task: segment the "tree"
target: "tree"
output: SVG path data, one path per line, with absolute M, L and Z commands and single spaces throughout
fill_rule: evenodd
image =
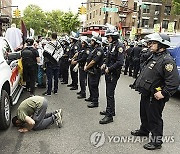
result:
M 173 4 L 174 10 L 173 8 L 174 11 L 172 12 L 176 15 L 180 15 L 180 0 L 173 0 Z
M 71 12 L 67 12 L 69 13 L 64 13 L 61 17 L 61 22 L 62 32 L 64 33 L 68 33 L 69 35 L 71 31 L 77 31 L 79 29 L 80 25 L 80 20 L 78 18 L 78 14 L 75 15 Z
M 53 32 L 61 33 L 60 32 L 62 31 L 61 26 L 61 17 L 64 13 L 58 10 L 52 10 L 54 11 L 45 13 L 46 17 L 45 23 L 45 27 L 46 31 L 49 30 Z
M 26 24 L 27 30 L 29 30 L 31 28 L 35 30 L 35 35 L 41 35 L 42 31 L 42 30 L 45 26 L 44 27 L 45 23 L 45 20 L 46 18 L 44 13 L 40 7 L 35 5 L 29 5 L 24 11 L 24 15 L 23 19 Z

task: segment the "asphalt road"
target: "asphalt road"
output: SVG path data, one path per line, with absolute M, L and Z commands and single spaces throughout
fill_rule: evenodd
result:
M 99 115 L 99 111 L 105 110 L 106 105 L 104 76 L 101 78 L 100 87 L 100 105 L 98 108 L 92 109 L 87 108 L 87 102 L 77 99 L 76 91 L 70 91 L 66 85 L 59 85 L 58 95 L 53 95 L 50 97 L 46 97 L 49 101 L 48 111 L 52 111 L 59 108 L 63 108 L 63 118 L 64 122 L 62 128 L 58 128 L 55 124 L 45 130 L 39 131 L 32 131 L 25 133 L 19 133 L 16 128 L 12 126 L 6 131 L 0 131 L 0 154 L 97 154 L 135 154 L 133 153 L 142 154 L 179 154 L 180 148 L 180 93 L 177 93 L 166 105 L 163 113 L 164 125 L 164 134 L 167 138 L 166 143 L 164 143 L 161 150 L 149 151 L 143 149 L 143 144 L 148 142 L 146 138 L 134 138 L 130 135 L 130 131 L 139 128 L 140 123 L 139 116 L 139 105 L 140 95 L 136 92 L 130 89 L 128 85 L 133 82 L 133 79 L 126 76 L 122 75 L 118 82 L 116 93 L 116 117 L 114 118 L 114 122 L 106 125 L 100 125 L 99 121 L 103 116 Z M 29 96 L 25 91 L 20 98 L 19 103 Z M 36 92 L 39 96 L 45 90 L 43 89 L 37 89 Z M 12 114 L 14 115 L 18 104 L 11 109 L 13 110 Z

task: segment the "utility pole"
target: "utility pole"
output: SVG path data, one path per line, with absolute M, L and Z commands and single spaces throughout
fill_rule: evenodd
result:
M 105 14 L 104 25 L 107 23 L 108 19 L 108 12 L 106 10 Z M 107 0 L 106 5 L 107 9 L 109 5 L 109 0 Z

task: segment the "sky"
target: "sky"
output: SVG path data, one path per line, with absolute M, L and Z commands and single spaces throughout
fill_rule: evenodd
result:
M 20 10 L 22 11 L 30 4 L 38 5 L 43 11 L 46 11 L 57 10 L 57 9 L 62 11 L 67 12 L 70 10 L 74 13 L 77 13 L 78 11 L 78 7 L 80 7 L 82 2 L 86 2 L 88 0 L 12 0 L 12 5 L 17 5 Z

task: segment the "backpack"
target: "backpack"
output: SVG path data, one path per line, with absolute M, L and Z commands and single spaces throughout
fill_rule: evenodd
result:
M 35 57 L 32 50 L 27 48 L 23 50 L 21 55 L 22 59 L 22 62 L 23 66 L 31 66 L 36 64 L 34 57 L 35 59 Z

